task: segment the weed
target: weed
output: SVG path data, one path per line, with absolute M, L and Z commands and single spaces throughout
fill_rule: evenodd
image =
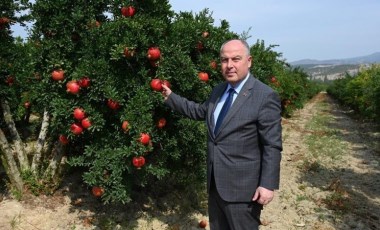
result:
M 299 202 L 304 200 L 308 200 L 307 196 L 303 195 L 297 195 L 296 197 L 296 201 Z
M 101 218 L 99 221 L 99 226 L 100 228 L 105 230 L 112 229 L 118 224 L 112 219 L 110 218 Z
M 25 188 L 30 191 L 33 195 L 37 196 L 41 194 L 52 194 L 58 186 L 59 182 L 55 181 L 48 175 L 43 178 L 39 178 L 31 171 L 23 171 L 21 175 L 23 180 L 25 184 Z
M 21 200 L 23 195 L 22 191 L 18 190 L 19 189 L 12 188 L 11 191 L 12 195 L 15 199 L 19 201 Z
M 18 229 L 17 225 L 18 226 L 20 224 L 21 220 L 21 213 L 19 213 L 19 214 L 13 217 L 10 223 L 11 227 L 11 229 Z
M 298 166 L 299 169 L 304 172 L 316 172 L 320 171 L 320 169 L 321 167 L 319 162 L 315 160 L 310 161 L 309 159 L 305 159 L 302 164 Z
M 298 187 L 299 190 L 304 191 L 305 190 L 307 186 L 303 184 L 300 184 Z
M 279 196 L 281 200 L 285 200 L 287 202 L 290 200 L 291 196 L 292 195 L 288 194 L 282 192 L 282 194 L 281 192 Z
M 322 199 L 322 201 L 327 207 L 329 209 L 337 211 L 341 211 L 344 212 L 349 210 L 350 208 L 350 200 L 348 194 L 345 192 L 339 191 L 335 191 L 330 194 L 331 195 L 326 196 L 326 198 Z
M 287 141 L 289 137 L 289 134 L 288 133 L 284 133 L 282 138 L 283 142 Z
M 43 189 L 43 186 L 39 183 L 34 175 L 31 171 L 26 171 L 22 173 L 22 177 L 25 182 L 26 187 L 36 196 L 40 194 Z

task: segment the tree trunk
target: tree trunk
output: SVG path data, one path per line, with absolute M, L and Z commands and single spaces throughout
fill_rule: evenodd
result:
M 37 181 L 42 178 L 48 178 L 52 179 L 56 182 L 60 181 L 61 174 L 65 164 L 65 157 L 64 159 L 65 148 L 62 144 L 56 141 L 55 143 L 47 141 L 48 130 L 50 125 L 50 114 L 45 110 L 43 115 L 40 132 L 38 138 L 35 143 L 35 147 L 30 154 L 33 155 L 31 164 L 29 164 L 28 154 L 24 143 L 21 139 L 16 128 L 15 123 L 12 117 L 9 105 L 5 99 L 0 99 L 2 115 L 4 116 L 5 123 L 7 126 L 7 131 L 9 131 L 10 137 L 7 136 L 1 128 L 0 131 L 0 156 L 7 174 L 12 185 L 16 187 L 19 190 L 23 192 L 24 182 L 21 176 L 22 172 L 29 170 L 31 170 Z M 43 154 L 46 154 L 46 159 L 48 164 L 41 169 Z
M 38 172 L 38 167 L 40 166 L 41 158 L 45 143 L 47 135 L 50 120 L 50 116 L 49 114 L 45 109 L 43 116 L 41 128 L 37 142 L 36 151 L 34 154 L 34 155 L 31 168 L 32 172 L 36 175 Z
M 57 142 L 52 152 L 52 157 L 49 162 L 49 164 L 46 170 L 45 169 L 44 177 L 47 178 L 49 177 L 54 178 L 60 174 L 61 170 L 61 169 L 65 163 L 66 162 L 61 162 L 65 153 L 64 148 L 65 150 L 64 145 L 58 142 Z
M 5 155 L 2 158 L 3 165 L 9 178 L 11 182 L 19 191 L 23 191 L 23 181 L 21 177 L 20 172 L 17 166 L 17 164 L 13 156 L 13 152 L 11 147 L 10 147 L 6 138 L 2 130 L 0 128 L 0 151 Z
M 19 135 L 14 122 L 12 116 L 7 100 L 3 99 L 2 98 L 0 102 L 5 122 L 9 131 L 11 135 L 11 141 L 9 142 L 13 143 L 13 146 L 15 151 L 20 165 L 20 171 L 25 171 L 29 169 L 29 165 L 27 156 L 24 150 L 24 144 Z M 4 137 L 7 144 L 8 142 L 4 134 Z M 8 148 L 10 147 L 8 143 Z

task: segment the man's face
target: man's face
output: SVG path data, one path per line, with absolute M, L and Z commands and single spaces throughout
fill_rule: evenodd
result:
M 240 41 L 236 40 L 232 40 L 224 45 L 220 55 L 221 60 L 221 64 L 222 74 L 227 82 L 229 82 L 232 86 L 239 82 L 246 77 L 251 66 L 252 57 L 248 54 L 246 49 L 244 45 Z

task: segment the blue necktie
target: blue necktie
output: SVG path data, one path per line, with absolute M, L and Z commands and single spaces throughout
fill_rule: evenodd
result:
M 231 105 L 233 100 L 233 96 L 235 92 L 236 91 L 232 88 L 231 87 L 228 91 L 228 96 L 221 110 L 217 119 L 216 126 L 215 124 L 214 134 L 216 134 L 221 124 L 229 109 Z

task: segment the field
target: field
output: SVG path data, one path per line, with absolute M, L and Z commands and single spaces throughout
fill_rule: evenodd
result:
M 380 223 L 380 131 L 376 125 L 362 122 L 353 118 L 352 112 L 341 107 L 325 93 L 320 93 L 289 119 L 283 119 L 283 136 L 284 146 L 281 176 L 281 187 L 273 201 L 263 209 L 261 230 L 272 229 L 280 230 L 301 229 L 327 230 L 332 229 L 353 229 L 368 230 L 379 229 Z M 73 173 L 53 196 L 25 197 L 20 201 L 14 199 L 7 193 L 3 193 L 0 205 L 0 229 L 136 229 L 198 229 L 198 222 L 202 219 L 207 219 L 207 201 L 205 191 L 200 191 L 196 194 L 191 190 L 181 193 L 174 191 L 158 197 L 141 197 L 135 203 L 126 205 L 104 205 L 90 194 L 90 191 L 80 184 L 80 178 Z

